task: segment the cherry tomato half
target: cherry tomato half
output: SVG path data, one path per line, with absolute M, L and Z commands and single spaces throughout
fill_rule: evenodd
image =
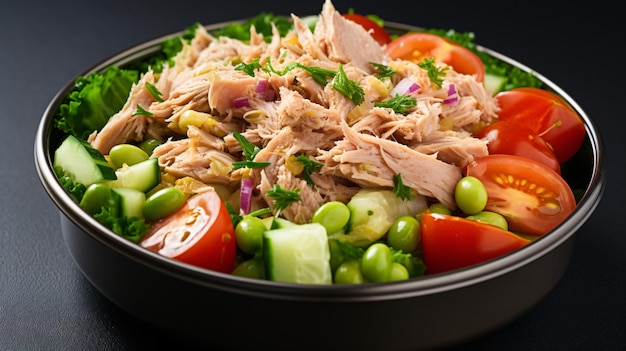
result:
M 421 32 L 411 32 L 403 35 L 393 40 L 387 45 L 386 52 L 393 59 L 402 59 L 414 61 L 419 63 L 425 58 L 433 57 L 436 62 L 442 62 L 452 67 L 456 71 L 463 74 L 476 75 L 477 81 L 483 82 L 485 74 L 485 68 L 480 58 L 472 51 L 456 43 L 434 34 Z
M 575 154 L 583 143 L 585 136 L 585 129 L 584 124 L 578 113 L 569 106 L 559 97 L 555 94 L 543 89 L 531 87 L 524 87 L 498 93 L 496 98 L 501 109 L 499 116 L 500 120 L 515 120 L 525 124 L 544 139 L 552 148 L 560 163 L 565 162 Z
M 485 127 L 473 136 L 479 138 L 483 138 L 489 141 L 487 145 L 490 154 L 508 154 L 522 156 L 536 160 L 545 164 L 556 172 L 560 174 L 560 164 L 550 145 L 547 143 L 527 126 L 515 120 L 499 120 L 494 123 Z
M 154 223 L 152 229 L 140 242 L 141 246 L 165 256 L 193 265 L 225 273 L 231 273 L 235 267 L 236 257 L 236 243 L 235 232 L 227 209 L 217 193 L 213 191 L 206 191 L 192 197 L 176 212 Z
M 524 246 L 531 241 L 515 234 L 490 224 L 455 216 L 425 212 L 422 217 L 421 229 L 422 233 L 422 251 L 427 274 L 440 273 L 473 265 L 498 257 Z
M 467 175 L 471 175 L 481 180 L 487 191 L 488 198 L 485 210 L 495 212 L 504 216 L 507 220 L 510 230 L 532 235 L 542 235 L 553 229 L 566 219 L 576 207 L 576 202 L 572 191 L 564 179 L 545 164 L 528 158 L 515 155 L 495 154 L 477 158 L 468 164 L 463 171 Z
M 353 21 L 359 24 L 369 32 L 372 36 L 380 45 L 384 45 L 390 42 L 391 40 L 390 36 L 385 29 L 381 27 L 374 21 L 363 15 L 359 14 L 352 13 L 342 14 L 343 17 Z

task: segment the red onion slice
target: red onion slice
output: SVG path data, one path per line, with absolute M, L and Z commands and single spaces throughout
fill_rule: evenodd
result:
M 410 94 L 416 91 L 421 88 L 421 86 L 409 78 L 407 77 L 399 81 L 393 89 L 391 90 L 389 94 L 391 97 L 395 97 L 397 95 L 403 95 Z
M 240 205 L 241 213 L 244 215 L 249 213 L 251 209 L 252 196 L 254 188 L 254 182 L 252 178 L 246 177 L 241 180 L 240 201 Z

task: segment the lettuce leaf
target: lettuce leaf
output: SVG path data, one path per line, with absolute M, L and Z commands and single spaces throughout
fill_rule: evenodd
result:
M 65 102 L 59 106 L 55 126 L 66 133 L 85 139 L 95 130 L 99 130 L 106 124 L 110 117 L 119 111 L 127 100 L 132 85 L 138 81 L 139 72 L 132 70 L 126 70 L 113 66 L 102 73 L 95 72 L 88 75 L 77 78 L 73 89 L 67 97 Z

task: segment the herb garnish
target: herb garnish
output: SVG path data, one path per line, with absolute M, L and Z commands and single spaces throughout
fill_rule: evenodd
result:
M 391 67 L 378 63 L 373 62 L 369 62 L 370 64 L 376 68 L 376 76 L 380 79 L 391 77 L 396 73 Z
M 271 164 L 270 162 L 253 162 L 255 157 L 261 149 L 257 146 L 249 142 L 242 134 L 237 131 L 233 131 L 233 136 L 239 143 L 242 149 L 242 153 L 245 159 L 244 161 L 237 161 L 232 163 L 234 169 L 237 169 L 245 167 L 252 168 L 262 168 L 267 166 Z
M 391 108 L 394 112 L 404 114 L 411 108 L 416 106 L 417 102 L 416 98 L 412 97 L 408 94 L 400 95 L 397 92 L 395 96 L 387 100 L 380 102 L 375 102 L 374 104 L 376 107 Z
M 323 165 L 323 164 L 310 159 L 304 155 L 300 155 L 295 158 L 303 165 L 303 170 L 302 174 L 304 179 L 306 180 L 307 184 L 314 184 L 314 183 L 310 176 L 312 173 L 320 169 Z
M 151 95 L 155 100 L 159 102 L 163 102 L 165 100 L 162 98 L 162 94 L 155 86 L 148 82 L 146 82 L 146 88 Z
M 132 116 L 142 115 L 149 116 L 153 116 L 153 113 L 150 112 L 146 110 L 138 104 L 137 103 L 136 110 L 136 111 L 132 113 Z
M 279 212 L 285 209 L 292 203 L 301 199 L 299 193 L 301 189 L 297 188 L 293 191 L 282 188 L 279 184 L 274 184 L 274 187 L 266 192 L 266 195 L 274 199 L 274 205 L 275 209 Z
M 243 71 L 252 77 L 255 77 L 255 72 L 254 74 L 255 69 L 262 69 L 262 67 L 259 62 L 261 58 L 257 57 L 252 61 L 248 64 L 244 63 L 246 62 L 242 62 L 233 68 L 236 70 L 240 70 Z
M 364 89 L 355 82 L 349 79 L 345 73 L 343 65 L 339 64 L 338 71 L 333 81 L 333 88 L 341 93 L 353 101 L 356 105 L 360 105 L 364 100 Z
M 419 67 L 427 71 L 430 81 L 438 87 L 436 88 L 441 88 L 443 80 L 446 75 L 445 70 L 448 68 L 439 68 L 435 65 L 434 58 L 425 58 L 422 62 L 417 64 Z
M 404 200 L 410 200 L 412 199 L 411 188 L 403 184 L 402 178 L 400 173 L 397 174 L 393 176 L 394 185 L 393 190 L 396 195 L 397 198 L 400 198 Z

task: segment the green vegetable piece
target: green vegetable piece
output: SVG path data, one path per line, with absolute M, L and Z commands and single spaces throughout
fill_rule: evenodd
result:
M 67 176 L 77 183 L 83 184 L 86 188 L 95 183 L 116 179 L 115 171 L 110 166 L 102 154 L 96 149 L 95 149 L 86 141 L 70 135 L 65 139 L 55 151 L 53 165 L 55 172 L 58 177 Z
M 148 221 L 155 221 L 166 217 L 175 212 L 185 203 L 186 199 L 185 194 L 179 188 L 173 187 L 168 187 L 159 190 L 150 195 L 145 201 L 142 212 L 144 218 Z
M 232 274 L 237 276 L 250 278 L 257 279 L 266 279 L 265 269 L 264 265 L 265 265 L 264 261 L 261 256 L 256 256 L 242 262 L 233 270 Z
M 343 68 L 343 65 L 339 64 L 338 71 L 333 81 L 333 88 L 341 93 L 350 99 L 356 105 L 360 105 L 364 100 L 364 89 L 355 82 L 349 79 L 346 74 Z
M 414 252 L 418 248 L 421 241 L 421 227 L 419 221 L 414 216 L 406 215 L 395 220 L 387 234 L 387 244 L 392 247 L 401 250 L 406 253 Z
M 350 210 L 344 203 L 337 201 L 332 201 L 322 204 L 314 213 L 311 220 L 313 222 L 322 224 L 326 229 L 327 233 L 330 235 L 337 233 L 342 233 L 349 221 L 350 217 Z
M 235 229 L 236 233 L 236 239 L 238 247 L 244 252 L 255 255 L 262 252 L 263 240 L 263 233 L 267 230 L 264 221 L 257 217 L 246 215 L 242 219 L 237 225 Z
M 151 155 L 156 147 L 160 145 L 161 145 L 161 141 L 158 140 L 153 138 L 150 138 L 143 141 L 139 144 L 139 146 L 146 154 Z
M 455 200 L 460 210 L 469 215 L 475 214 L 481 211 L 485 208 L 488 199 L 488 195 L 486 189 L 482 183 L 478 178 L 471 176 L 465 176 L 459 180 L 455 188 Z
M 93 73 L 86 76 L 77 78 L 73 91 L 69 94 L 66 102 L 59 106 L 58 114 L 55 118 L 55 126 L 66 133 L 76 136 L 81 139 L 87 139 L 88 135 L 104 126 L 112 115 L 118 112 L 126 102 L 132 85 L 138 81 L 139 75 L 138 71 L 132 70 L 124 70 L 116 66 L 112 66 L 102 73 Z
M 79 206 L 89 213 L 93 215 L 98 213 L 102 211 L 102 208 L 107 208 L 110 206 L 111 196 L 111 188 L 103 184 L 99 183 L 94 183 L 88 187 L 83 196 L 80 202 Z
M 109 152 L 109 158 L 110 160 L 116 168 L 120 168 L 125 164 L 129 166 L 133 165 L 146 160 L 150 157 L 144 150 L 137 146 L 130 144 L 119 144 L 112 147 Z
M 325 228 L 320 223 L 308 223 L 299 225 L 265 231 L 263 238 L 263 256 L 265 260 L 267 278 L 273 281 L 308 284 L 332 284 L 332 275 L 329 262 L 330 256 L 327 234 Z
M 408 280 L 409 278 L 409 273 L 407 269 L 403 265 L 399 263 L 393 262 L 390 271 L 389 276 L 387 281 L 397 281 Z
M 392 190 L 386 189 L 362 189 L 357 192 L 347 204 L 351 214 L 349 225 L 351 229 L 346 236 L 354 245 L 362 247 L 370 244 L 382 238 L 387 232 L 396 218 L 406 215 L 415 215 L 422 210 L 426 209 L 427 205 L 425 197 L 420 196 L 416 196 L 409 201 L 398 198 Z
M 361 269 L 364 277 L 370 282 L 383 282 L 388 281 L 392 266 L 392 255 L 388 246 L 383 243 L 375 243 L 367 248 L 361 260 Z
M 336 269 L 334 276 L 334 284 L 361 284 L 366 283 L 366 281 L 361 270 L 361 264 L 359 260 L 352 259 L 344 262 Z
M 498 213 L 489 211 L 481 211 L 477 213 L 466 217 L 468 219 L 474 220 L 496 226 L 504 230 L 508 230 L 508 223 L 505 217 Z

